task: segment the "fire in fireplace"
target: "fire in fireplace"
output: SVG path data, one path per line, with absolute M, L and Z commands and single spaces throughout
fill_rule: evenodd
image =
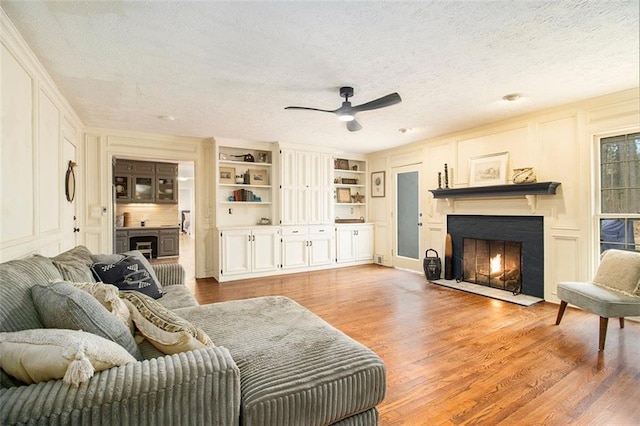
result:
M 469 238 L 463 238 L 462 269 L 462 279 L 465 281 L 513 292 L 514 295 L 520 293 L 522 289 L 522 242 Z

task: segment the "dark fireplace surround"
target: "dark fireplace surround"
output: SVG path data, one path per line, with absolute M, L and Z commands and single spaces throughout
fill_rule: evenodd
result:
M 462 278 L 463 246 L 463 238 L 510 241 L 522 243 L 522 279 L 520 293 L 544 299 L 544 235 L 543 216 L 498 216 L 476 215 L 447 215 L 447 232 L 452 235 L 453 251 L 453 279 Z

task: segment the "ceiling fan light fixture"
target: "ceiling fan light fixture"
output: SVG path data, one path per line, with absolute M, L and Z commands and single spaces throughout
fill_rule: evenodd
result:
M 354 120 L 355 118 L 356 117 L 352 114 L 346 113 L 342 113 L 338 115 L 339 120 L 345 122 L 349 122 Z

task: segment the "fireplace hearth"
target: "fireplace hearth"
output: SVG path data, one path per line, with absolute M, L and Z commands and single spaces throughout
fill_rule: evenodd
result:
M 544 235 L 543 216 L 447 215 L 447 232 L 452 235 L 453 249 L 453 278 L 511 292 L 516 292 L 544 299 Z M 481 259 L 472 271 L 470 262 L 466 272 L 464 258 L 471 249 L 481 253 Z M 503 269 L 502 273 L 491 272 L 490 258 L 495 258 L 498 253 L 500 261 L 494 259 L 494 264 L 499 264 Z M 478 243 L 471 243 L 471 240 L 484 240 L 489 242 L 478 247 Z M 499 253 L 500 245 L 507 253 Z M 515 257 L 515 252 L 519 252 L 519 260 Z M 469 240 L 468 246 L 465 246 L 465 240 Z M 519 273 L 515 268 L 519 263 Z

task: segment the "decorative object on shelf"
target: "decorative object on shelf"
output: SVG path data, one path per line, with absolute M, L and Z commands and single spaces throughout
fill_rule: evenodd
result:
M 470 158 L 469 179 L 469 186 L 480 186 L 505 184 L 507 180 L 506 174 L 508 158 L 508 152 L 503 152 L 501 153 L 491 154 Z
M 438 172 L 438 189 L 442 189 L 442 185 L 441 187 L 442 181 L 442 176 L 441 172 Z
M 349 161 L 346 159 L 335 159 L 334 164 L 334 168 L 340 170 L 349 170 Z
M 358 179 L 356 178 L 341 178 L 341 183 L 344 184 L 348 184 L 355 185 L 358 183 Z
M 131 225 L 131 216 L 130 212 L 123 212 L 123 223 L 124 227 L 130 227 Z
M 351 203 L 351 195 L 350 188 L 336 188 L 337 202 L 340 203 Z
M 238 184 L 244 184 L 244 175 L 236 175 L 235 178 L 235 183 Z
M 358 171 L 358 166 L 359 165 L 355 164 L 352 166 L 352 170 L 354 171 Z
M 453 250 L 452 236 L 448 233 L 446 236 L 445 245 L 445 280 L 453 280 Z
M 249 184 L 254 185 L 267 185 L 267 171 L 264 169 L 250 169 L 248 170 L 249 178 Z
M 77 164 L 70 160 L 68 163 L 68 168 L 66 172 L 65 179 L 65 190 L 66 198 L 68 202 L 73 202 L 75 197 L 75 193 L 76 181 L 75 175 L 74 168 Z
M 512 180 L 514 184 L 533 183 L 537 180 L 536 174 L 533 167 L 526 167 L 522 168 L 517 168 L 513 169 L 513 173 Z
M 380 172 L 375 172 L 371 174 L 371 197 L 385 197 L 385 171 L 378 171 Z
M 338 184 L 341 183 L 341 177 L 335 177 L 334 180 L 334 184 Z
M 261 217 L 257 224 L 260 225 L 271 225 L 271 220 L 269 218 Z
M 231 184 L 235 183 L 235 168 L 231 167 L 220 167 L 219 172 L 219 182 L 222 184 Z
M 247 162 L 255 162 L 255 158 L 254 157 L 251 153 L 246 153 L 248 154 L 232 155 L 231 156 L 231 157 L 238 158 L 242 158 L 242 161 Z
M 266 152 L 259 152 L 258 155 L 258 162 L 263 163 L 267 163 L 268 161 L 268 153 Z
M 124 227 L 124 215 L 117 215 L 116 218 L 116 227 Z
M 448 166 L 446 162 L 444 165 L 444 177 L 445 189 L 448 189 L 449 187 L 449 181 Z
M 441 260 L 438 255 L 437 251 L 433 249 L 428 249 L 425 253 L 425 257 L 423 261 L 423 267 L 425 275 L 427 280 L 436 280 L 440 279 L 442 269 Z M 429 256 L 430 251 L 434 252 L 436 256 Z
M 357 191 L 355 195 L 351 195 L 351 199 L 352 199 L 354 203 L 362 203 L 364 200 L 364 195 L 359 194 Z
M 357 219 L 341 219 L 338 217 L 335 218 L 335 223 L 363 223 L 365 222 L 364 217 L 361 217 Z
M 228 154 L 220 152 L 219 155 L 219 160 L 228 160 L 230 159 Z

